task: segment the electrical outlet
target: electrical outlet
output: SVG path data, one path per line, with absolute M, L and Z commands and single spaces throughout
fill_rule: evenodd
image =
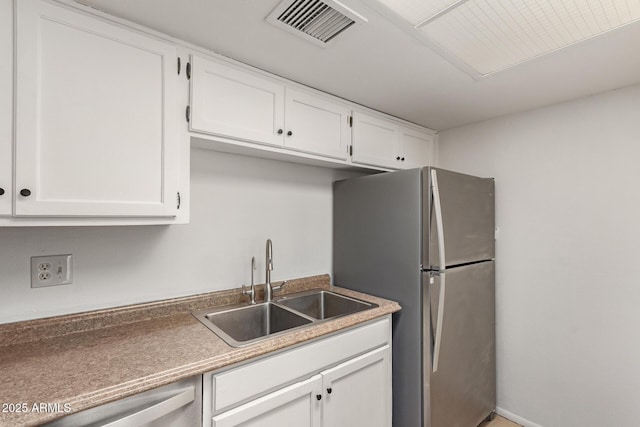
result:
M 33 288 L 72 284 L 72 254 L 61 255 L 43 256 L 31 257 L 31 287 Z

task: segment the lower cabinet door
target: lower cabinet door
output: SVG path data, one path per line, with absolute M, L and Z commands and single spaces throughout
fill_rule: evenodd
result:
M 348 361 L 322 373 L 324 402 L 323 409 L 323 427 L 350 427 L 355 426 L 378 427 L 391 427 L 392 420 L 391 350 L 388 345 Z
M 309 379 L 284 388 L 213 417 L 212 422 L 213 427 L 230 427 L 234 426 L 253 427 L 280 427 L 284 426 L 307 427 L 320 427 L 321 420 L 322 388 L 322 375 L 317 375 Z

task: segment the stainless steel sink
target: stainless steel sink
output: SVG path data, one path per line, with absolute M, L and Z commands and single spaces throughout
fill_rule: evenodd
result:
M 212 310 L 204 310 L 192 313 L 196 318 L 232 346 L 237 347 L 248 345 L 275 335 L 290 331 L 333 318 L 350 314 L 377 307 L 377 305 L 341 295 L 321 289 L 316 289 L 281 297 L 274 301 L 250 305 L 245 304 Z
M 262 304 L 238 306 L 212 312 L 199 312 L 194 314 L 203 324 L 215 332 L 229 344 L 237 347 L 250 344 L 263 338 L 287 331 L 312 323 L 312 320 L 273 303 L 260 303 Z
M 369 303 L 327 291 L 321 290 L 322 291 L 314 290 L 300 294 L 283 297 L 277 300 L 277 303 L 318 320 L 322 320 L 350 314 L 377 307 L 377 305 Z

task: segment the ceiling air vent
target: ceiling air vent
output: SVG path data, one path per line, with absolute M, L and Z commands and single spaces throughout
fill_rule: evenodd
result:
M 266 19 L 266 21 L 303 38 L 319 46 L 327 46 L 335 37 L 356 24 L 367 21 L 365 18 L 337 0 L 327 0 L 323 1 L 317 0 L 285 0 L 276 7 Z

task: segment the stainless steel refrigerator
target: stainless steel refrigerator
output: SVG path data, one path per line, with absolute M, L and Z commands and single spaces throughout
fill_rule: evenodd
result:
M 334 281 L 336 285 L 361 291 L 398 301 L 403 309 L 393 316 L 393 419 L 395 427 L 472 427 L 492 416 L 496 405 L 495 340 L 494 179 L 480 178 L 435 168 L 422 168 L 349 179 L 334 183 Z

